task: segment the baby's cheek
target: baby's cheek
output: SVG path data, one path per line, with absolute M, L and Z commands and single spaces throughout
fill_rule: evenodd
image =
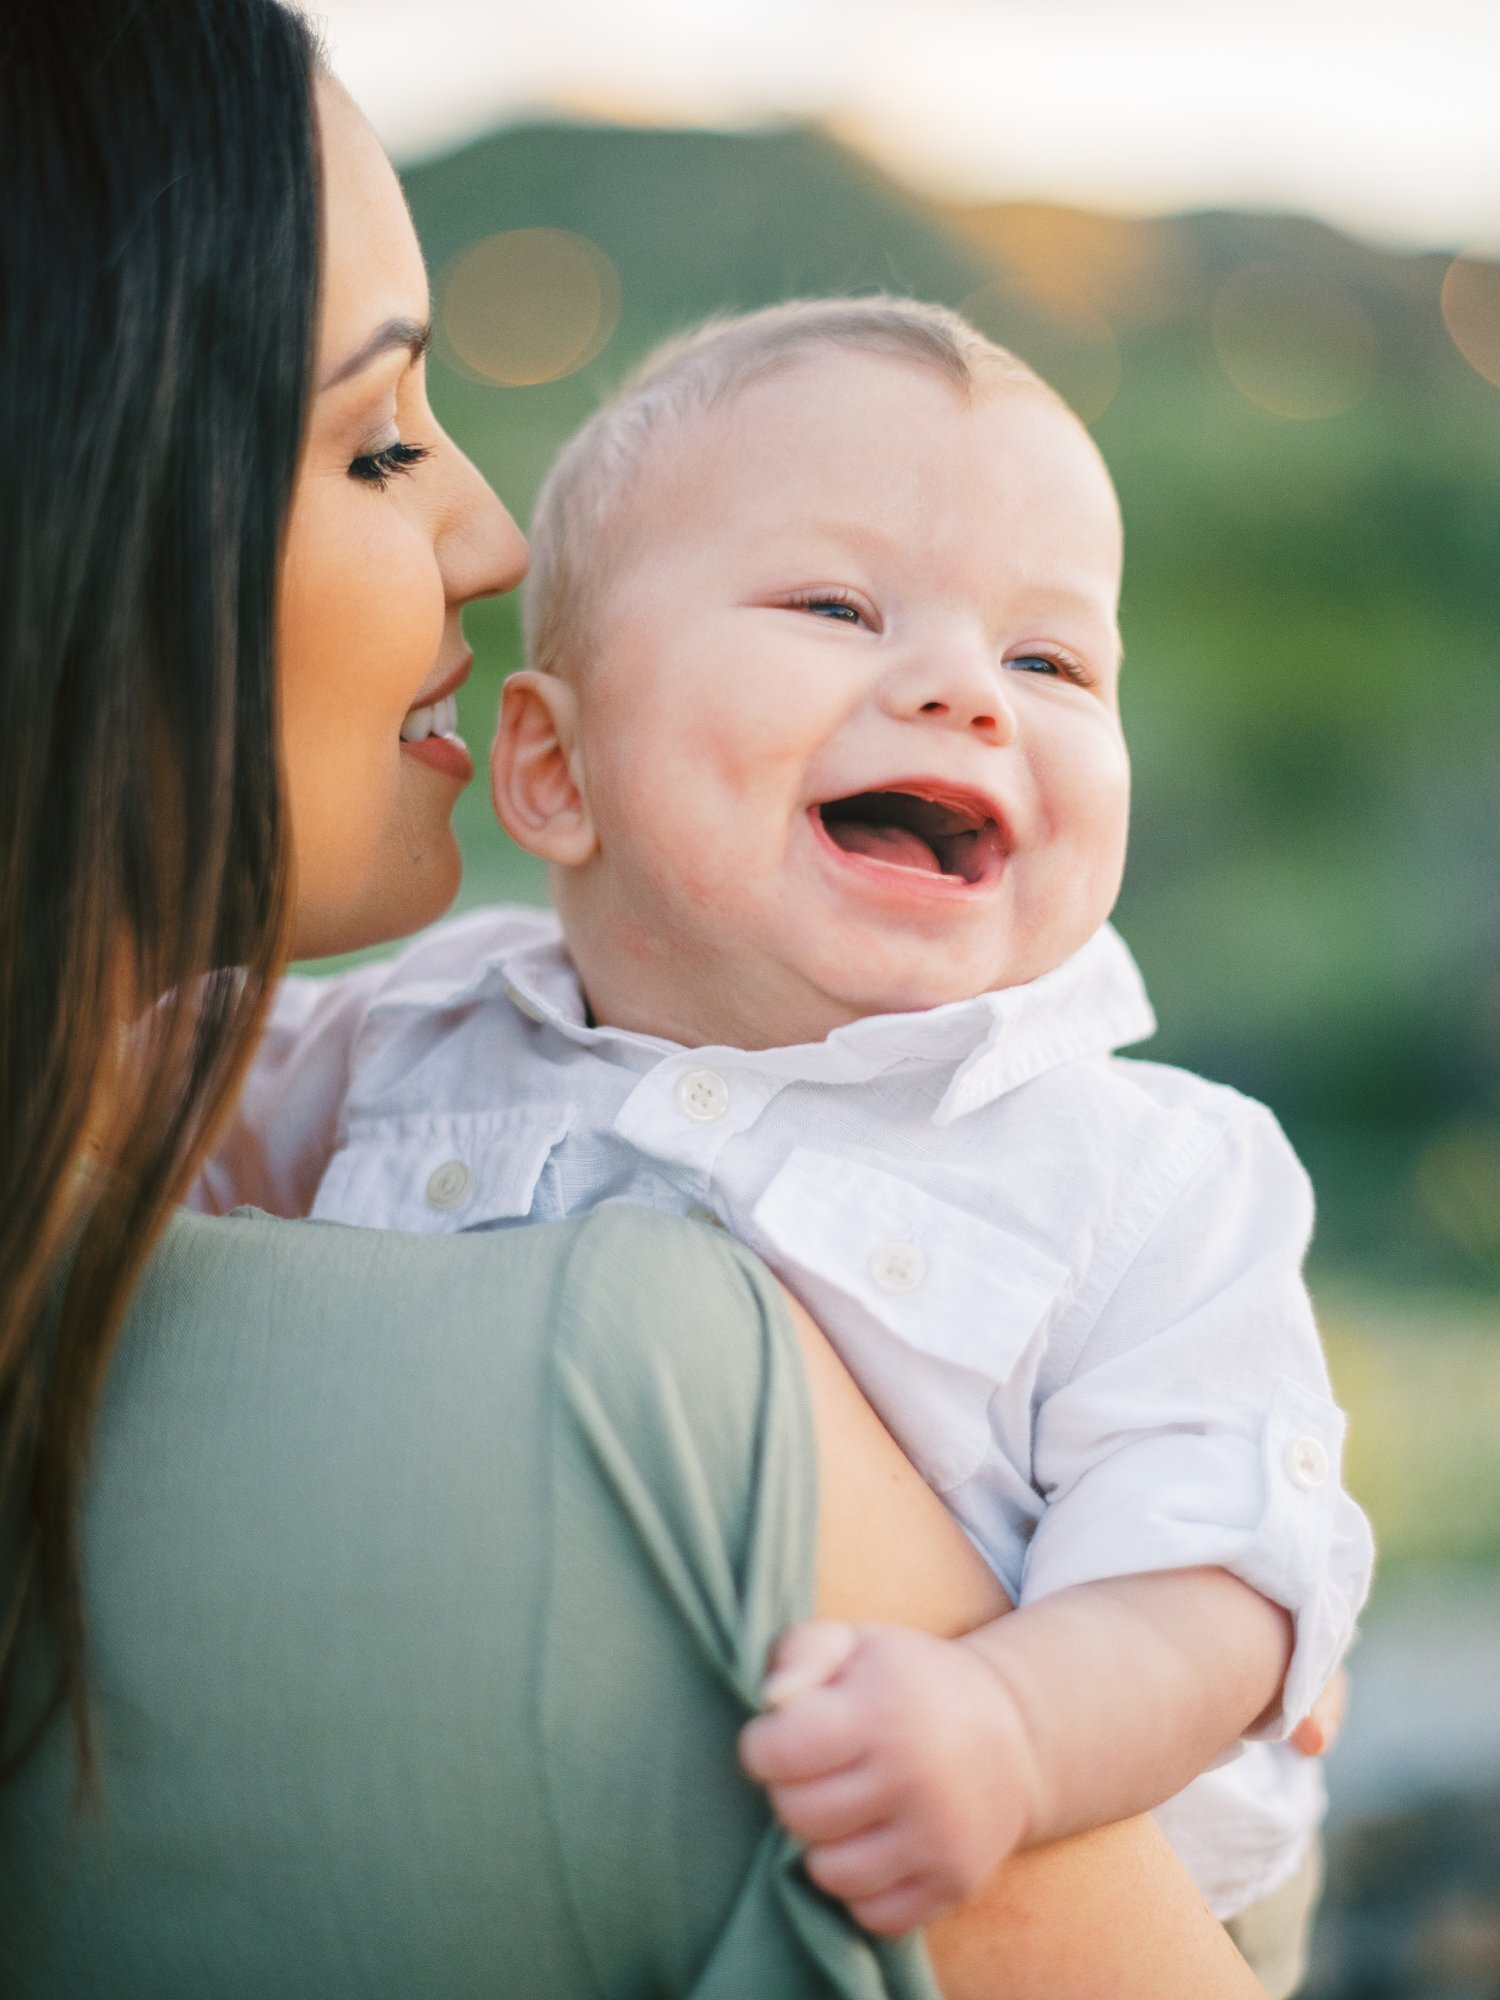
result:
M 1099 758 L 1085 773 L 1063 836 L 1058 843 L 1058 856 L 1067 872 L 1067 900 L 1074 908 L 1074 947 L 1110 915 L 1119 892 L 1124 868 L 1128 827 L 1128 775 L 1121 760 Z
M 1079 852 L 1094 856 L 1105 866 L 1123 852 L 1128 820 L 1130 778 L 1128 757 L 1122 737 L 1101 718 L 1096 728 L 1078 728 L 1051 748 L 1041 780 L 1047 793 L 1046 809 L 1055 833 Z
M 1090 844 L 1101 870 L 1117 882 L 1123 867 L 1128 833 L 1130 794 L 1129 766 L 1122 749 L 1118 756 L 1103 760 L 1092 794 L 1095 817 Z

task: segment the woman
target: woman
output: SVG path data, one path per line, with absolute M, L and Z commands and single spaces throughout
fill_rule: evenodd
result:
M 558 1229 L 438 1242 L 170 1212 L 230 1102 L 284 961 L 393 937 L 439 914 L 458 879 L 450 817 L 468 759 L 442 738 L 403 744 L 401 722 L 463 677 L 462 604 L 520 580 L 524 546 L 500 504 L 434 423 L 422 386 L 426 278 L 393 177 L 355 110 L 317 69 L 304 28 L 270 0 L 82 0 L 70 10 L 24 9 L 0 31 L 5 391 L 14 452 L 4 550 L 0 716 L 10 753 L 0 794 L 0 1601 L 0 1986 L 7 1994 L 238 1995 L 930 1993 L 920 1944 L 873 1945 L 811 1890 L 732 1755 L 771 1638 L 810 1609 L 957 1630 L 992 1612 L 995 1587 L 804 1320 L 735 1246 L 675 1220 L 616 1211 Z M 1249 1995 L 1255 1986 L 1148 1826 L 1025 1857 L 929 1938 L 943 1993 Z

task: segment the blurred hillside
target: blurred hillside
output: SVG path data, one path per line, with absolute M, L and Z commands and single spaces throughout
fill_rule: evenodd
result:
M 895 288 L 956 304 L 1028 356 L 1089 418 L 1119 482 L 1128 528 L 1126 716 L 1138 772 L 1134 846 L 1119 922 L 1140 957 L 1163 1021 L 1153 1052 L 1234 1082 L 1271 1102 L 1312 1167 L 1321 1195 L 1324 1261 L 1491 1294 L 1500 1260 L 1500 395 L 1456 351 L 1439 306 L 1447 259 L 1390 256 L 1303 221 L 1214 214 L 1144 224 L 1030 208 L 927 210 L 827 138 L 804 130 L 753 136 L 537 125 L 509 130 L 409 172 L 406 186 L 434 275 L 440 337 L 431 372 L 436 411 L 525 521 L 537 481 L 558 444 L 649 344 L 705 314 L 807 293 Z M 490 822 L 481 784 L 461 806 L 469 902 L 543 890 Z M 499 678 L 517 660 L 514 607 L 495 603 L 469 614 L 479 665 L 462 710 L 471 743 L 487 742 Z

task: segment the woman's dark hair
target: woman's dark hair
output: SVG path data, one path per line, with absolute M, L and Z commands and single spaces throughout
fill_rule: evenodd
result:
M 0 385 L 8 458 L 0 499 L 0 1753 L 11 1770 L 62 1708 L 74 1718 L 83 1782 L 92 1770 L 77 1519 L 93 1417 L 125 1306 L 174 1199 L 180 1196 L 250 1053 L 284 943 L 288 863 L 278 763 L 273 651 L 278 561 L 309 393 L 318 291 L 318 176 L 312 88 L 317 53 L 305 22 L 274 0 L 25 0 L 0 23 Z M 46 1664 L 45 1685 L 20 1697 L 22 1645 Z

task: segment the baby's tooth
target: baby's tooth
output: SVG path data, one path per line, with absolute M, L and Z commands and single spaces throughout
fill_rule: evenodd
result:
M 409 711 L 401 726 L 400 733 L 401 740 L 412 742 L 422 740 L 432 733 L 435 709 L 431 706 L 424 706 Z
M 449 695 L 435 706 L 433 727 L 434 733 L 447 736 L 456 734 L 458 717 L 456 696 Z

